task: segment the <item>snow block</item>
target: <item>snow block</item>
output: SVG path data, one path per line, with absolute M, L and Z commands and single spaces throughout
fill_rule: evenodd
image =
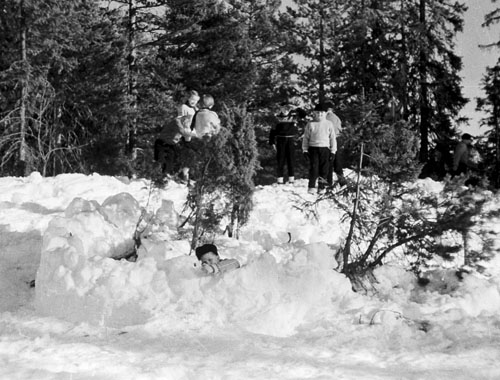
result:
M 122 193 L 105 200 L 101 206 L 96 201 L 89 201 L 79 198 L 74 199 L 67 208 L 64 217 L 58 217 L 52 220 L 44 234 L 43 239 L 40 265 L 36 276 L 36 309 L 43 314 L 59 317 L 75 322 L 85 322 L 115 326 L 129 325 L 144 322 L 150 315 L 151 305 L 144 306 L 150 301 L 147 295 L 153 293 L 155 298 L 169 291 L 164 274 L 157 273 L 155 259 L 146 258 L 137 263 L 132 263 L 125 260 L 118 261 L 111 258 L 132 250 L 134 246 L 133 235 L 137 221 L 141 213 L 140 207 L 133 197 L 128 194 Z

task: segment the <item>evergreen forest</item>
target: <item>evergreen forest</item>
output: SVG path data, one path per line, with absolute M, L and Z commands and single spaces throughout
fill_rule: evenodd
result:
M 285 3 L 279 0 L 0 0 L 0 176 L 22 176 L 38 170 L 44 177 L 72 172 L 151 177 L 157 169 L 153 157 L 154 142 L 163 126 L 175 116 L 176 108 L 186 92 L 192 90 L 213 95 L 216 102 L 215 109 L 236 136 L 225 136 L 223 140 L 239 150 L 233 154 L 235 161 L 249 150 L 257 151 L 251 170 L 256 184 L 270 183 L 274 174 L 274 154 L 266 142 L 280 104 L 288 103 L 309 111 L 317 102 L 332 101 L 346 131 L 346 166 L 356 167 L 361 149 L 372 159 L 386 140 L 401 145 L 385 153 L 399 156 L 385 162 L 405 163 L 420 168 L 433 160 L 436 147 L 443 143 L 451 149 L 460 136 L 460 111 L 467 102 L 461 87 L 462 58 L 455 51 L 456 36 L 463 28 L 466 4 L 452 0 L 292 0 Z M 496 66 L 487 68 L 481 84 L 486 94 L 476 105 L 489 116 L 481 122 L 490 128 L 477 146 L 484 160 L 480 173 L 494 187 L 499 188 L 500 152 L 500 59 Z M 484 17 L 483 29 L 500 21 L 499 8 Z M 380 165 L 369 158 L 364 163 L 375 170 Z M 235 120 L 244 120 L 240 126 L 234 126 Z

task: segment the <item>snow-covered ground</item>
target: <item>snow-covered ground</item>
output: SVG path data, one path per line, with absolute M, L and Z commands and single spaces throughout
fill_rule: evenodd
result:
M 162 191 L 151 191 L 150 182 L 93 175 L 68 174 L 46 179 L 35 173 L 25 178 L 0 178 L 0 376 L 1 380 L 84 379 L 385 379 L 500 379 L 500 254 L 490 261 L 484 274 L 467 274 L 462 282 L 449 270 L 436 273 L 427 287 L 420 287 L 412 276 L 394 263 L 377 269 L 378 295 L 366 296 L 353 292 L 347 279 L 335 270 L 334 254 L 348 231 L 339 211 L 326 202 L 318 205 L 318 220 L 308 218 L 295 206 L 298 198 L 313 199 L 307 192 L 305 179 L 290 185 L 259 187 L 254 196 L 254 211 L 239 240 L 219 236 L 215 241 L 222 257 L 239 259 L 242 268 L 218 277 L 203 276 L 195 257 L 189 254 L 189 242 L 180 238 L 175 229 L 182 215 L 187 188 L 173 182 Z M 149 223 L 137 262 L 112 260 L 109 256 L 123 253 L 133 245 L 131 238 L 143 207 L 148 211 Z M 500 234 L 499 220 L 489 220 L 485 225 L 493 236 Z M 499 198 L 492 198 L 489 207 L 500 207 Z M 491 249 L 500 250 L 500 237 Z M 427 180 L 426 187 L 440 186 Z M 36 287 L 29 286 L 36 277 Z

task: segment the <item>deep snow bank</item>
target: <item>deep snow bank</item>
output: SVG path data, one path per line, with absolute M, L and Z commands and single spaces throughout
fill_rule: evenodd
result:
M 157 210 L 154 221 L 163 228 L 161 234 L 152 234 L 143 240 L 136 263 L 111 258 L 133 249 L 132 237 L 142 210 L 136 200 L 126 192 L 105 199 L 103 203 L 75 198 L 66 210 L 64 216 L 53 218 L 44 234 L 41 261 L 36 280 L 36 306 L 39 312 L 77 322 L 86 322 L 116 327 L 142 323 L 153 317 L 167 317 L 173 329 L 189 327 L 196 328 L 210 322 L 220 325 L 230 323 L 250 331 L 276 335 L 290 335 L 301 323 L 314 318 L 326 307 L 331 311 L 352 294 L 349 281 L 342 275 L 332 270 L 336 265 L 333 253 L 325 243 L 306 243 L 300 240 L 270 250 L 275 242 L 286 235 L 283 231 L 272 236 L 254 228 L 245 232 L 255 238 L 252 242 L 225 240 L 218 241 L 223 257 L 236 257 L 243 265 L 241 269 L 218 277 L 204 276 L 195 257 L 189 254 L 188 241 L 170 239 L 176 226 L 176 219 L 168 200 Z

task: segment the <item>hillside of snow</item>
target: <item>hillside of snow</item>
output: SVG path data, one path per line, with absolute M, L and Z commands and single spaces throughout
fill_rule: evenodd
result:
M 396 260 L 375 270 L 377 293 L 369 296 L 353 292 L 349 280 L 336 270 L 335 254 L 350 227 L 342 220 L 342 214 L 330 201 L 318 204 L 317 219 L 308 217 L 295 206 L 302 200 L 313 200 L 315 196 L 307 193 L 306 179 L 291 185 L 257 187 L 254 197 L 254 209 L 238 240 L 219 235 L 215 241 L 223 258 L 236 258 L 243 267 L 220 276 L 206 276 L 194 255 L 190 254 L 189 241 L 177 232 L 178 223 L 185 215 L 186 186 L 171 181 L 163 190 L 152 189 L 150 182 L 95 175 L 67 174 L 47 179 L 35 173 L 26 178 L 0 177 L 0 243 L 0 379 L 394 379 L 500 379 L 500 255 L 495 255 L 482 274 L 472 272 L 459 279 L 453 268 L 429 272 L 430 285 L 423 287 Z M 112 259 L 133 249 L 133 235 L 139 219 L 147 213 L 150 221 L 135 262 Z M 498 219 L 480 221 L 493 237 L 500 233 Z M 439 190 L 441 184 L 426 179 L 419 184 L 433 191 Z M 487 207 L 500 208 L 498 196 L 493 196 Z M 500 250 L 500 237 L 489 249 Z

